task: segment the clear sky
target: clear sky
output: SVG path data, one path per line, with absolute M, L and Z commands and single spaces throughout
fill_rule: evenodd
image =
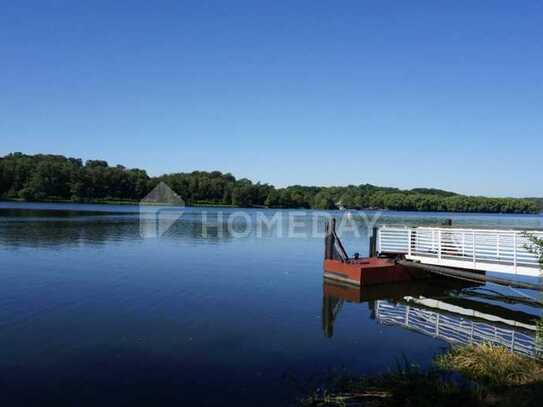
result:
M 535 1 L 261 1 L 73 1 L 4 1 L 0 14 L 0 152 L 55 153 L 147 169 L 152 176 L 166 172 L 216 169 L 280 186 L 291 184 L 338 185 L 367 183 L 401 187 L 438 187 L 464 193 L 503 196 L 543 196 L 543 1 Z

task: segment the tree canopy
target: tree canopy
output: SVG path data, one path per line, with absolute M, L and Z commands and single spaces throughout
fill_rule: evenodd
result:
M 408 190 L 364 184 L 341 187 L 326 187 L 294 185 L 284 188 L 276 188 L 268 184 L 255 183 L 247 179 L 236 179 L 233 175 L 216 171 L 166 174 L 158 177 L 150 177 L 143 169 L 128 169 L 120 165 L 112 166 L 101 160 L 89 160 L 84 163 L 81 159 L 65 157 L 60 155 L 27 155 L 20 153 L 14 153 L 0 158 L 0 197 L 30 200 L 70 200 L 74 201 L 113 200 L 140 200 L 160 182 L 164 182 L 189 204 L 200 204 L 231 205 L 239 207 L 253 207 L 335 209 L 340 206 L 350 209 L 381 209 L 411 211 L 484 212 L 499 213 L 536 213 L 541 200 L 533 199 L 496 198 L 466 196 L 433 188 L 417 188 Z

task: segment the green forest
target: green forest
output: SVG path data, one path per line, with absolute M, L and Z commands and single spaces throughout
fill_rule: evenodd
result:
M 30 201 L 62 201 L 85 202 L 110 201 L 139 201 L 161 181 L 169 186 L 190 205 L 206 204 L 246 207 L 335 209 L 341 207 L 352 209 L 378 209 L 412 211 L 485 212 L 494 213 L 535 213 L 540 211 L 541 199 L 494 198 L 466 196 L 437 189 L 419 188 L 408 190 L 375 186 L 367 184 L 336 187 L 303 186 L 297 185 L 281 188 L 245 179 L 237 179 L 229 173 L 196 171 L 189 173 L 173 173 L 151 178 L 143 169 L 129 169 L 120 165 L 110 166 L 106 161 L 96 160 L 83 161 L 78 158 L 70 158 L 59 155 L 27 155 L 20 153 L 13 153 L 0 158 L 0 198 L 5 199 L 20 199 Z

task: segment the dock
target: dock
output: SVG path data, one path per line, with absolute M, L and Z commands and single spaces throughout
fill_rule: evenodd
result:
M 531 237 L 543 239 L 543 231 L 502 230 L 488 229 L 471 229 L 447 227 L 403 227 L 385 225 L 374 229 L 370 240 L 369 257 L 349 256 L 336 232 L 336 222 L 333 218 L 326 227 L 324 262 L 324 276 L 330 279 L 360 286 L 386 284 L 423 279 L 435 275 L 483 283 L 490 282 L 510 287 L 543 290 L 543 285 L 525 281 L 520 277 L 542 277 L 542 266 L 539 256 L 531 247 Z M 511 277 L 487 275 L 487 272 L 506 274 Z

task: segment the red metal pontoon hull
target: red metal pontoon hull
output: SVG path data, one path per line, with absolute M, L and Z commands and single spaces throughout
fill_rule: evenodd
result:
M 345 261 L 324 259 L 324 276 L 330 279 L 347 283 L 359 286 L 365 286 L 410 281 L 421 277 L 421 273 L 418 273 L 403 266 L 396 264 L 394 260 L 387 258 L 372 257 L 370 258 L 364 258 Z

